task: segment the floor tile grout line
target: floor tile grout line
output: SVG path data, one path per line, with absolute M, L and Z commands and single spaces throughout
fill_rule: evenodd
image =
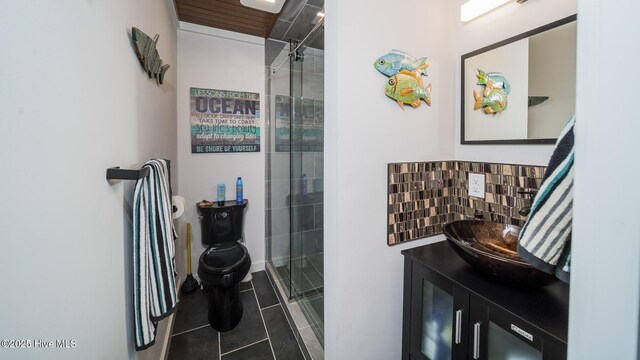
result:
M 250 344 L 245 345 L 236 349 L 229 351 L 223 354 L 221 354 L 221 357 L 249 347 L 265 341 L 269 341 L 268 337 L 254 342 Z
M 252 288 L 248 289 L 247 289 L 239 291 L 241 293 L 255 290 Z
M 311 357 L 312 357 L 305 344 L 302 335 L 296 325 L 292 315 L 291 315 L 289 310 L 285 311 L 284 307 L 289 305 L 283 304 L 282 299 L 283 301 L 284 297 L 277 284 L 274 287 L 274 283 L 267 272 L 269 270 L 265 268 L 265 272 L 268 280 L 270 284 L 274 291 L 277 292 L 276 297 L 278 298 L 281 309 L 285 314 L 285 318 L 293 334 L 297 344 L 304 358 L 306 359 L 305 351 L 301 348 L 300 341 L 304 344 L 306 352 Z M 294 328 L 300 338 L 299 340 L 294 332 Z M 286 317 L 286 312 L 288 312 L 291 317 L 291 321 L 287 315 Z
M 280 305 L 280 304 L 279 300 L 278 303 L 268 306 L 265 307 L 260 309 L 262 311 L 276 306 Z
M 208 324 L 207 324 L 197 327 L 184 331 L 180 332 L 181 333 L 172 334 L 171 337 L 173 337 L 181 335 L 197 330 L 204 328 L 210 325 Z
M 259 311 L 265 330 L 265 331 L 267 335 L 267 339 L 269 343 L 270 348 L 272 352 L 274 360 L 277 360 L 271 342 L 268 329 L 261 309 L 259 309 Z M 255 293 L 254 291 L 254 295 L 259 308 L 259 302 L 256 291 Z M 253 284 L 253 279 L 252 281 L 252 286 Z

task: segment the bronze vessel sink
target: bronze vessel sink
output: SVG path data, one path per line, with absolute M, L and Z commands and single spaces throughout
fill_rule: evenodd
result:
M 517 241 L 521 228 L 515 225 L 503 224 L 488 221 L 476 220 L 460 220 L 447 223 L 442 230 L 449 243 L 458 255 L 479 271 L 500 282 L 518 286 L 529 287 L 543 286 L 555 281 L 555 276 L 540 271 L 532 266 L 520 257 L 517 252 Z

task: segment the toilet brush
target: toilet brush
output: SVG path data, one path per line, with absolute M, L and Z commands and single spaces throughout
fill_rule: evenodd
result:
M 187 276 L 185 280 L 180 287 L 180 291 L 183 293 L 190 293 L 200 288 L 199 282 L 192 276 L 191 263 L 191 227 L 189 222 L 187 225 L 187 238 L 188 272 Z

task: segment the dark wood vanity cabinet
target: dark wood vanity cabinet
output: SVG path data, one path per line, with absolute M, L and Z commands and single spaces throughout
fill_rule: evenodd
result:
M 566 350 L 568 319 L 568 286 L 560 281 L 545 287 L 530 289 L 520 289 L 497 283 L 478 273 L 465 262 L 444 241 L 429 245 L 401 251 L 405 257 L 404 268 L 404 294 L 402 359 L 423 360 L 485 360 L 555 360 L 566 359 Z

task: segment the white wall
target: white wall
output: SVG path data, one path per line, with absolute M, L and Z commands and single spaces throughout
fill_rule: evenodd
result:
M 640 228 L 637 208 L 640 198 L 638 191 L 640 143 L 638 139 L 640 125 L 638 121 L 637 90 L 640 77 L 635 69 L 640 55 L 640 32 L 629 31 L 637 21 L 637 15 L 640 11 L 640 2 L 621 0 L 580 1 L 578 29 L 578 77 L 576 139 L 576 171 L 573 231 L 569 337 L 569 360 L 596 359 L 616 359 L 625 360 L 638 359 L 640 279 Z M 612 79 L 616 79 L 616 92 L 615 107 L 602 100 L 602 90 Z M 609 174 L 607 183 L 603 183 L 604 177 L 596 174 Z
M 573 22 L 531 37 L 530 41 L 529 62 L 530 66 L 529 91 L 530 96 L 549 96 L 548 100 L 541 104 L 528 108 L 528 137 L 533 139 L 540 138 L 553 138 L 558 136 L 570 118 L 575 112 L 576 84 L 576 62 L 577 22 Z
M 226 183 L 227 199 L 235 199 L 235 183 L 238 176 L 242 176 L 244 187 L 244 197 L 250 201 L 245 214 L 244 232 L 247 247 L 253 262 L 252 271 L 264 270 L 265 236 L 265 207 L 264 104 L 265 77 L 264 64 L 264 39 L 256 37 L 181 22 L 178 34 L 178 83 L 177 90 L 178 112 L 177 121 L 179 172 L 181 179 L 178 192 L 187 199 L 185 214 L 178 221 L 180 234 L 186 234 L 186 223 L 190 221 L 192 228 L 192 258 L 193 272 L 197 277 L 197 266 L 200 255 L 205 249 L 201 242 L 201 231 L 195 204 L 203 199 L 215 200 L 217 183 Z M 255 92 L 261 94 L 261 153 L 191 154 L 190 119 L 190 95 L 189 91 L 190 87 Z M 183 260 L 186 255 L 186 236 L 181 236 L 182 240 L 179 244 L 178 256 Z M 180 267 L 181 277 L 186 273 L 186 264 Z
M 0 254 L 0 271 L 3 275 L 0 303 L 0 339 L 76 339 L 77 347 L 73 349 L 0 349 L 0 359 L 129 359 L 156 358 L 162 346 L 162 333 L 158 334 L 160 343 L 145 353 L 136 353 L 133 346 L 131 203 L 133 183 L 120 181 L 110 183 L 104 178 L 107 167 L 137 168 L 152 157 L 176 158 L 175 120 L 176 104 L 176 24 L 172 1 L 129 0 L 97 1 L 35 1 L 3 2 L 0 18 L 0 128 L 0 195 L 3 205 L 0 209 L 0 217 L 3 230 Z M 128 33 L 134 25 L 151 35 L 160 34 L 158 49 L 162 59 L 170 65 L 163 85 L 158 87 L 143 71 L 134 52 Z
M 452 8 L 446 1 L 430 0 L 403 0 L 404 13 L 392 13 L 387 2 L 360 0 L 346 1 L 326 0 L 325 5 L 326 16 L 325 33 L 325 192 L 325 359 L 399 359 L 401 351 L 403 256 L 399 253 L 404 248 L 423 245 L 441 238 L 434 238 L 388 247 L 386 223 L 387 201 L 387 163 L 392 162 L 447 159 L 453 157 L 454 115 L 454 72 L 450 39 L 443 35 L 453 31 Z M 384 95 L 386 78 L 371 66 L 377 58 L 394 48 L 408 52 L 418 57 L 427 56 L 430 67 L 425 83 L 433 82 L 432 107 L 424 105 L 417 109 L 408 107 L 403 111 L 395 102 Z
M 451 21 L 454 27 L 454 36 L 448 40 L 456 46 L 455 55 L 456 70 L 455 81 L 456 86 L 455 95 L 456 102 L 455 109 L 455 122 L 456 126 L 455 143 L 455 158 L 460 160 L 526 164 L 546 166 L 553 150 L 553 145 L 460 145 L 460 72 L 461 56 L 467 53 L 571 15 L 577 13 L 577 0 L 566 0 L 562 1 L 548 0 L 542 0 L 530 1 L 523 4 L 512 2 L 467 23 L 459 22 L 459 7 L 467 0 L 457 0 L 455 17 Z

